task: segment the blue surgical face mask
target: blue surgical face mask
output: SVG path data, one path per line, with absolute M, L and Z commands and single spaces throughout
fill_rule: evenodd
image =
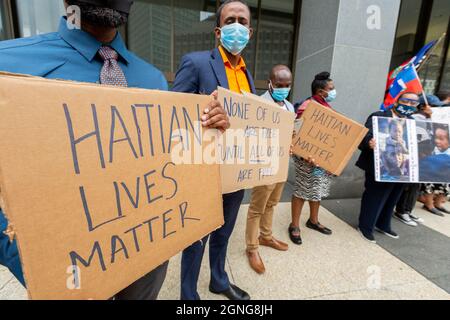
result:
M 333 102 L 336 99 L 337 95 L 337 91 L 334 89 L 328 92 L 328 96 L 325 99 L 325 101 L 331 103 L 329 102 Z
M 290 93 L 291 89 L 292 88 L 274 88 L 271 82 L 270 84 L 270 88 L 272 92 L 271 94 L 273 98 L 276 102 L 280 102 L 286 100 Z
M 396 104 L 394 107 L 396 113 L 404 117 L 408 117 L 416 113 L 417 113 L 418 109 L 415 107 L 402 104 Z
M 248 43 L 250 39 L 250 30 L 246 27 L 239 23 L 232 23 L 234 24 L 227 25 L 221 28 L 221 38 L 220 40 L 223 47 L 229 52 L 234 55 L 238 55 L 244 50 Z

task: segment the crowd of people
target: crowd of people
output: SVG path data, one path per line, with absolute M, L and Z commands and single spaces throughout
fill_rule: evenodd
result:
M 108 7 L 99 7 L 98 1 L 78 0 L 65 0 L 66 6 L 76 5 L 81 8 L 82 30 L 69 29 L 65 17 L 61 19 L 58 32 L 25 39 L 10 40 L 0 43 L 0 70 L 16 73 L 22 73 L 53 79 L 64 79 L 85 82 L 163 90 L 170 89 L 162 72 L 140 59 L 127 49 L 117 29 L 126 22 L 132 1 L 111 2 Z M 404 110 L 412 111 L 415 117 L 430 117 L 429 107 L 414 93 L 403 93 L 391 110 L 373 113 L 365 124 L 369 131 L 360 146 L 361 155 L 356 165 L 365 171 L 365 189 L 362 199 L 358 230 L 365 239 L 375 243 L 374 230 L 394 238 L 399 238 L 390 225 L 395 207 L 395 217 L 409 225 L 416 225 L 422 221 L 412 213 L 418 196 L 425 209 L 436 215 L 448 213 L 442 205 L 449 193 L 449 185 L 408 185 L 376 182 L 374 175 L 374 142 L 371 117 L 376 116 L 395 118 L 412 118 Z M 254 81 L 242 55 L 253 34 L 250 8 L 241 0 L 227 0 L 218 8 L 216 25 L 214 32 L 220 46 L 209 51 L 189 53 L 183 57 L 172 88 L 174 92 L 214 95 L 218 85 L 238 93 L 245 92 L 256 93 Z M 210 284 L 209 291 L 223 295 L 232 300 L 249 300 L 251 295 L 231 282 L 225 268 L 228 244 L 244 197 L 244 190 L 223 195 L 224 226 L 184 250 L 182 254 L 181 269 L 180 298 L 184 300 L 200 300 L 197 288 L 205 248 L 209 243 Z M 319 211 L 321 200 L 329 196 L 333 175 L 317 166 L 314 160 L 293 156 L 295 165 L 295 184 L 292 199 L 292 220 L 287 229 L 291 241 L 296 245 L 302 245 L 300 217 L 305 202 L 309 202 L 310 214 L 306 227 L 326 235 L 332 235 L 332 230 L 319 222 Z M 258 250 L 259 246 L 266 246 L 281 251 L 288 250 L 289 245 L 275 238 L 272 231 L 274 212 L 283 192 L 284 182 L 272 185 L 257 187 L 252 190 L 246 225 L 246 252 L 250 267 L 259 274 L 265 273 L 265 266 Z M 312 100 L 330 109 L 337 95 L 335 85 L 328 72 L 323 72 L 312 78 L 311 97 L 297 104 L 297 109 L 288 101 L 292 85 L 292 73 L 286 65 L 273 66 L 263 97 L 289 112 L 296 112 L 299 119 Z M 168 262 L 166 262 L 111 298 L 145 300 L 156 299 L 166 276 Z M 0 210 L 0 264 L 8 267 L 20 282 L 25 286 L 17 244 L 6 235 L 8 222 Z M 211 102 L 205 107 L 204 126 L 224 130 L 229 129 L 229 119 L 218 101 L 211 97 Z M 450 102 L 449 95 L 441 94 L 442 105 Z

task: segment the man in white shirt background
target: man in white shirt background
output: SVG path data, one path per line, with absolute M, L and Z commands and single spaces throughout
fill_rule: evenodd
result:
M 255 187 L 252 191 L 247 220 L 246 233 L 246 250 L 250 265 L 253 270 L 259 274 L 265 273 L 265 267 L 258 250 L 260 245 L 266 246 L 281 251 L 288 251 L 288 245 L 274 238 L 272 232 L 272 225 L 274 209 L 279 202 L 284 188 L 284 183 L 279 183 L 271 185 Z M 294 112 L 294 107 L 287 99 L 290 93 L 292 82 L 292 73 L 288 67 L 284 65 L 275 65 L 272 70 L 268 82 L 268 90 L 261 96 L 264 98 L 277 104 L 282 108 L 290 112 Z
M 276 103 L 288 111 L 294 112 L 294 107 L 287 99 L 290 93 L 292 82 L 292 74 L 288 66 L 282 65 L 275 65 L 272 69 L 268 83 L 268 90 L 261 96 L 268 100 Z

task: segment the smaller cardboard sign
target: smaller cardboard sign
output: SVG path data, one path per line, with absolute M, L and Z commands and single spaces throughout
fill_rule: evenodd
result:
M 230 193 L 238 190 L 245 189 L 287 181 L 289 165 L 289 151 L 292 137 L 295 115 L 285 110 L 272 102 L 250 94 L 241 95 L 219 87 L 218 92 L 218 99 L 222 104 L 229 115 L 231 126 L 221 138 L 217 145 L 218 155 L 221 164 L 222 190 L 224 194 Z
M 311 100 L 301 118 L 302 124 L 300 129 L 293 141 L 293 153 L 298 156 L 306 159 L 310 157 L 322 168 L 337 176 L 341 174 L 355 151 L 368 131 L 368 129 L 356 122 L 340 114 Z

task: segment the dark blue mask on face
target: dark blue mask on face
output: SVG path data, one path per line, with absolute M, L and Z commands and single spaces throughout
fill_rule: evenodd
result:
M 394 106 L 394 110 L 400 115 L 406 117 L 408 117 L 416 113 L 417 113 L 418 109 L 415 107 L 402 104 L 397 104 Z

